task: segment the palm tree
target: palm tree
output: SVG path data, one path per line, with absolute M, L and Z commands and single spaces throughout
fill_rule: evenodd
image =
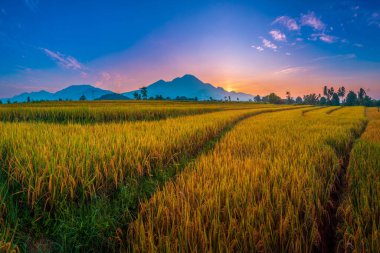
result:
M 146 100 L 148 96 L 148 92 L 147 87 L 144 86 L 140 88 L 142 98 L 145 100 Z

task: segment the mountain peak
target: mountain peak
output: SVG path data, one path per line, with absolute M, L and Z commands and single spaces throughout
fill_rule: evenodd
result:
M 222 88 L 216 88 L 211 84 L 203 82 L 195 76 L 190 74 L 186 74 L 181 77 L 174 78 L 172 81 L 165 82 L 167 81 L 160 80 L 152 84 L 147 86 L 148 97 L 153 97 L 161 95 L 166 98 L 167 97 L 174 99 L 178 97 L 196 98 L 200 100 L 207 100 L 211 98 L 219 100 L 224 100 L 226 96 L 230 96 L 233 100 L 237 101 L 237 98 L 242 101 L 251 99 L 252 95 L 249 94 L 228 92 Z M 131 96 L 135 91 L 129 92 L 123 94 L 127 96 Z

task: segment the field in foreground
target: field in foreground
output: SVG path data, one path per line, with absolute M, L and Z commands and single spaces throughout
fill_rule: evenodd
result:
M 351 173 L 352 163 L 345 174 L 352 145 L 364 130 L 367 120 L 364 108 L 278 106 L 267 104 L 241 103 L 88 102 L 84 103 L 51 103 L 13 106 L 0 106 L 0 225 L 0 251 L 126 251 L 137 252 L 196 251 L 303 252 L 330 251 L 340 245 L 350 245 L 359 251 L 377 248 L 379 203 L 376 199 L 371 199 L 369 208 L 353 199 L 366 196 L 375 188 L 378 197 L 379 178 L 375 180 L 370 190 L 363 188 L 363 193 L 355 197 L 356 186 L 353 182 L 338 193 L 337 177 L 347 176 L 347 181 L 357 182 L 369 180 L 366 171 L 378 175 L 377 171 L 366 163 L 359 165 L 361 174 L 355 176 Z M 375 225 L 350 235 L 352 219 L 344 215 L 349 208 L 356 208 L 355 217 L 369 218 Z M 370 122 L 362 140 L 371 128 L 379 130 L 373 119 L 377 114 L 372 110 L 367 112 Z M 364 245 L 352 242 L 353 238 L 370 241 Z M 375 161 L 378 156 L 373 155 L 367 159 Z M 360 140 L 354 146 L 352 158 Z

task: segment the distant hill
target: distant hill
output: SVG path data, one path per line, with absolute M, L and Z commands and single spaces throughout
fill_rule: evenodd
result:
M 48 100 L 52 100 L 54 94 L 43 90 L 36 92 L 24 93 L 17 95 L 11 98 L 7 98 L 1 99 L 3 103 L 5 103 L 9 100 L 8 99 L 13 103 L 14 102 L 24 102 L 28 101 L 28 97 L 29 97 L 31 101 Z
M 1 99 L 3 103 L 7 103 L 8 99 L 12 102 L 27 102 L 29 97 L 31 101 L 52 100 L 60 100 L 58 99 L 67 100 L 78 100 L 83 94 L 87 100 L 93 100 L 107 94 L 113 93 L 112 91 L 106 90 L 94 87 L 90 85 L 85 84 L 83 85 L 73 85 L 63 89 L 55 93 L 51 93 L 43 90 L 38 92 L 23 93 L 15 96 L 11 98 L 7 98 Z
M 129 100 L 131 99 L 121 94 L 115 93 L 109 93 L 111 94 L 107 94 L 103 95 L 100 97 L 94 100 Z
M 94 87 L 90 85 L 72 85 L 55 93 L 53 97 L 54 97 L 54 100 L 62 99 L 64 100 L 68 99 L 69 100 L 79 100 L 79 98 L 83 95 L 85 96 L 87 100 L 93 100 L 107 94 L 114 93 L 111 91 L 102 89 Z
M 148 93 L 148 97 L 154 97 L 157 95 L 161 95 L 165 98 L 169 97 L 172 99 L 179 97 L 198 98 L 198 100 L 209 100 L 210 98 L 218 100 L 223 99 L 230 97 L 232 101 L 236 101 L 238 97 L 240 101 L 246 101 L 253 98 L 253 96 L 245 93 L 229 92 L 220 87 L 215 87 L 209 83 L 205 83 L 200 80 L 192 75 L 184 75 L 183 77 L 179 77 L 169 81 L 160 80 L 152 84 L 147 86 Z M 135 91 L 131 91 L 122 94 L 132 98 Z
M 247 101 L 253 98 L 253 96 L 249 94 L 236 92 L 229 92 L 220 87 L 216 87 L 208 83 L 204 83 L 193 75 L 184 75 L 183 77 L 179 77 L 169 81 L 160 80 L 152 84 L 147 86 L 148 93 L 148 97 L 154 97 L 161 96 L 164 98 L 176 99 L 178 97 L 202 100 L 208 100 L 211 98 L 215 100 L 223 100 L 226 98 L 236 102 L 237 98 L 241 101 Z M 78 100 L 83 94 L 86 98 L 86 100 L 93 100 L 97 99 L 104 100 L 123 100 L 131 98 L 134 98 L 133 93 L 140 90 L 127 92 L 122 94 L 118 94 L 109 90 L 105 90 L 86 84 L 81 85 L 73 85 L 63 89 L 55 93 L 51 93 L 43 90 L 37 92 L 23 93 L 10 98 L 5 98 L 1 99 L 2 103 L 7 103 L 8 99 L 12 102 L 27 102 L 29 97 L 30 101 L 53 100 Z

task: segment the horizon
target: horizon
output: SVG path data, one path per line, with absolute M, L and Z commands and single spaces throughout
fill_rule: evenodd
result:
M 320 1 L 316 3 L 302 3 L 295 1 L 274 1 L 257 3 L 224 1 L 195 1 L 180 3 L 170 1 L 137 3 L 118 1 L 107 3 L 100 1 L 82 2 L 68 1 L 64 3 L 33 0 L 15 1 L 5 0 L 0 5 L 0 98 L 6 98 L 23 93 L 43 90 L 54 92 L 75 84 L 85 84 L 119 93 L 132 91 L 162 79 L 168 81 L 187 73 L 195 76 L 203 82 L 232 91 L 263 96 L 273 92 L 283 98 L 287 90 L 295 97 L 311 93 L 321 94 L 324 85 L 337 87 L 345 86 L 347 91 L 365 88 L 371 97 L 380 100 L 380 3 L 353 1 Z

